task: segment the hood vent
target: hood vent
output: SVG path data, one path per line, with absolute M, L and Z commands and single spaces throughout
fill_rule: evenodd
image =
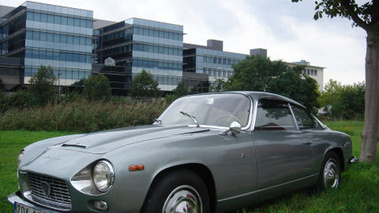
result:
M 63 144 L 62 147 L 75 147 L 82 148 L 86 148 L 86 146 L 81 144 Z

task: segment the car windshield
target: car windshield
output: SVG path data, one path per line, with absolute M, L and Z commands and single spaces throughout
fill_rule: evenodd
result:
M 188 96 L 177 100 L 170 105 L 158 119 L 160 124 L 166 125 L 180 124 L 191 125 L 203 125 L 214 126 L 229 127 L 232 122 L 235 121 L 239 122 L 243 126 L 247 126 L 249 119 L 251 105 L 251 101 L 247 96 L 240 94 L 213 94 L 211 95 L 206 95 Z

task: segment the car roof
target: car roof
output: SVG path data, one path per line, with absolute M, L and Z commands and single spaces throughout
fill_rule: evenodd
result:
M 305 106 L 304 106 L 298 102 L 287 97 L 277 94 L 267 92 L 249 91 L 242 91 L 242 93 L 250 96 L 254 99 L 256 99 L 258 100 L 263 98 L 268 99 L 272 99 L 281 100 L 298 105 L 305 108 Z
M 217 94 L 243 94 L 247 96 L 249 96 L 254 100 L 258 100 L 263 98 L 267 99 L 271 99 L 284 101 L 297 105 L 301 107 L 306 108 L 305 106 L 296 101 L 281 95 L 276 94 L 267 92 L 253 91 L 229 91 L 225 92 L 221 92 L 207 93 L 195 94 L 198 95 Z

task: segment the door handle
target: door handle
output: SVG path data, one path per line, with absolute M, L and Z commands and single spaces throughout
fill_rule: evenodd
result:
M 312 143 L 312 141 L 306 141 L 308 142 L 304 142 L 301 144 L 306 145 L 311 145 Z

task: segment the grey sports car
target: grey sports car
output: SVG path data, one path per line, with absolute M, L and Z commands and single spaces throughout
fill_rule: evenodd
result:
M 180 98 L 170 105 L 152 125 L 139 127 L 118 129 L 95 133 L 71 135 L 39 141 L 24 148 L 19 157 L 18 177 L 20 190 L 9 196 L 8 200 L 15 205 L 15 212 L 160 212 L 164 213 L 197 212 L 202 213 L 227 211 L 244 207 L 268 198 L 302 188 L 313 186 L 321 190 L 338 187 L 341 177 L 341 172 L 349 168 L 349 164 L 357 160 L 352 154 L 352 142 L 348 135 L 331 130 L 310 114 L 304 106 L 288 98 L 274 94 L 258 92 L 226 92 L 220 93 L 193 95 Z

